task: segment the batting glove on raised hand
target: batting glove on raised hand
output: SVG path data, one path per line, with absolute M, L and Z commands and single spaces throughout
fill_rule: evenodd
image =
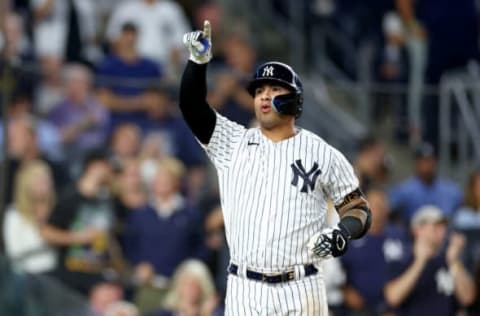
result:
M 204 27 L 203 31 L 195 31 L 184 34 L 183 39 L 183 43 L 188 49 L 190 53 L 189 59 L 198 64 L 203 64 L 207 63 L 211 60 L 212 56 L 211 49 L 212 51 L 211 34 L 211 28 L 210 23 L 207 19 L 204 23 Z
M 349 234 L 345 227 L 340 223 L 339 223 L 338 227 L 332 228 L 326 228 L 312 237 L 311 238 L 308 243 L 308 248 L 312 253 L 314 255 L 326 259 L 343 255 L 347 250 L 348 246 Z

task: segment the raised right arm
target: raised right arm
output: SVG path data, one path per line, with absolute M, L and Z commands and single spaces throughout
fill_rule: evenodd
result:
M 212 57 L 211 27 L 209 21 L 205 21 L 203 31 L 197 31 L 186 33 L 183 39 L 184 44 L 189 50 L 190 56 L 182 77 L 180 89 L 180 100 L 179 105 L 184 118 L 194 134 L 202 144 L 208 144 L 212 136 L 216 123 L 216 114 L 206 101 L 207 95 L 206 72 L 208 63 Z

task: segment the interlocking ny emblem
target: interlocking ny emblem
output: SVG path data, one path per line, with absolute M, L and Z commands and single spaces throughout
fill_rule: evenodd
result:
M 315 162 L 310 170 L 306 172 L 302 164 L 301 160 L 296 160 L 295 163 L 292 163 L 291 166 L 294 176 L 291 183 L 292 185 L 297 186 L 298 184 L 299 177 L 303 179 L 303 184 L 300 191 L 304 193 L 307 193 L 309 189 L 313 191 L 315 187 L 315 185 L 317 178 L 321 173 L 321 169 L 318 169 L 319 165 Z
M 270 76 L 270 77 L 274 75 L 274 67 L 270 65 L 271 66 L 266 66 L 263 70 L 262 76 Z

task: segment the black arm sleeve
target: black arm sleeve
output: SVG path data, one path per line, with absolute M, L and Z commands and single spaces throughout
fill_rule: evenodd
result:
M 181 82 L 180 89 L 179 106 L 186 122 L 196 137 L 204 144 L 208 144 L 215 128 L 216 120 L 216 115 L 214 111 L 209 105 L 206 100 L 207 93 L 206 74 L 207 64 L 197 64 L 189 60 L 184 71 Z

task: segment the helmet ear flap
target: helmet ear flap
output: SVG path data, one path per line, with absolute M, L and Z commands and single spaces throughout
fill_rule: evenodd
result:
M 302 94 L 293 92 L 295 93 L 291 93 L 282 95 L 278 95 L 273 98 L 271 102 L 272 106 L 276 112 L 286 115 L 292 115 L 296 118 L 300 117 L 303 109 L 303 98 Z

